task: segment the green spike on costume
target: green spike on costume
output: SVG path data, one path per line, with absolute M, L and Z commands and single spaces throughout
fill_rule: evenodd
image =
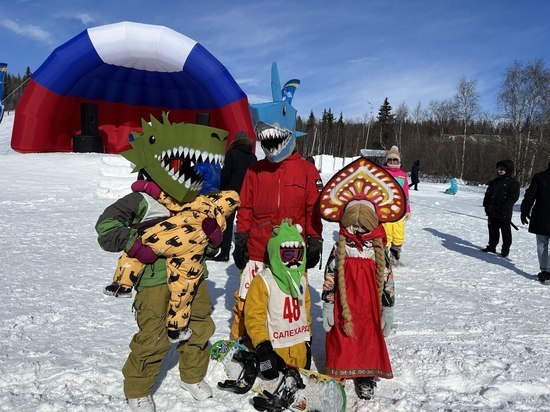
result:
M 132 148 L 120 154 L 135 165 L 134 173 L 143 168 L 160 188 L 178 202 L 186 202 L 194 200 L 202 188 L 203 180 L 195 167 L 196 163 L 221 163 L 224 156 L 228 132 L 217 128 L 189 123 L 170 123 L 167 114 L 163 112 L 161 121 L 152 116 L 149 123 L 142 118 L 142 133 L 133 133 L 134 140 L 130 142 Z
M 269 266 L 279 288 L 286 294 L 290 295 L 295 298 L 303 299 L 305 291 L 301 290 L 300 283 L 301 278 L 305 273 L 306 264 L 305 259 L 305 243 L 297 227 L 287 220 L 283 220 L 277 233 L 270 238 L 267 245 L 267 250 L 269 257 Z M 295 262 L 296 264 L 289 267 L 282 260 L 281 255 L 284 251 L 289 249 L 297 250 L 301 249 L 301 259 Z

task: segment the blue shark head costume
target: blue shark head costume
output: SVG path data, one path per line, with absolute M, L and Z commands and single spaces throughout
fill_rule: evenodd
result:
M 278 163 L 289 157 L 293 152 L 296 146 L 296 138 L 306 134 L 296 131 L 296 117 L 297 111 L 291 104 L 294 93 L 301 81 L 295 79 L 290 80 L 281 88 L 278 71 L 276 63 L 272 63 L 271 82 L 273 102 L 254 104 L 250 105 L 250 109 L 252 121 L 255 128 L 256 136 L 259 141 L 267 159 L 272 162 Z

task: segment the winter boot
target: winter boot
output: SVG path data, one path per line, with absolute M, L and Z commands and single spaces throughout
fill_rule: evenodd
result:
M 509 253 L 509 249 L 504 249 L 504 247 L 501 251 L 500 255 L 505 258 L 508 257 Z
M 398 261 L 400 260 L 401 249 L 401 246 L 399 246 L 391 245 L 390 250 L 391 254 L 397 262 Z
M 496 253 L 496 247 L 494 246 L 489 246 L 489 245 L 487 246 L 483 249 L 481 249 L 482 252 L 489 253 L 489 252 L 492 253 Z
M 103 293 L 110 296 L 125 298 L 131 298 L 132 296 L 132 288 L 119 285 L 114 282 L 109 285 L 105 287 Z
M 145 397 L 133 399 L 127 399 L 129 407 L 132 412 L 155 412 L 155 405 L 151 395 L 148 395 Z
M 376 383 L 372 377 L 365 378 L 357 378 L 354 380 L 355 384 L 356 392 L 359 398 L 362 399 L 369 400 L 373 398 L 376 385 Z
M 541 284 L 546 285 L 550 285 L 550 272 L 542 271 L 537 276 L 538 279 Z
M 213 393 L 211 388 L 204 380 L 197 383 L 191 384 L 181 381 L 180 386 L 191 394 L 196 400 L 201 401 L 205 400 L 213 396 Z

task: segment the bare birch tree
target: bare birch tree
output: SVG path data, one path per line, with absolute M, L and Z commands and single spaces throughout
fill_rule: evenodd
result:
M 537 125 L 541 127 L 546 119 L 544 115 L 547 102 L 550 84 L 550 75 L 542 60 L 538 59 L 533 63 L 525 64 L 515 61 L 505 73 L 498 99 L 499 106 L 511 123 L 514 136 L 514 160 L 519 171 L 518 179 L 522 184 L 526 182 L 532 172 L 532 167 L 537 151 L 537 139 L 532 139 L 533 128 Z
M 477 80 L 467 80 L 463 76 L 459 81 L 457 88 L 457 91 L 454 98 L 458 117 L 462 122 L 463 128 L 463 138 L 461 159 L 460 166 L 460 178 L 462 179 L 464 174 L 465 158 L 467 134 L 467 129 L 468 125 L 474 118 L 479 111 L 479 96 L 476 89 L 477 84 Z
M 402 134 L 403 126 L 406 120 L 409 115 L 409 109 L 405 102 L 401 102 L 396 110 L 395 116 L 395 120 L 397 125 L 396 131 L 396 143 L 398 147 L 402 148 Z

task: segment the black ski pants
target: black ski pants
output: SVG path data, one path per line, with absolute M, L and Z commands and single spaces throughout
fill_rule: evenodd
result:
M 500 234 L 502 232 L 502 252 L 509 252 L 512 242 L 512 238 L 511 225 L 509 220 L 505 219 L 496 218 L 488 217 L 488 224 L 489 238 L 488 247 L 495 249 L 499 242 Z
M 229 258 L 231 248 L 233 232 L 233 228 L 235 217 L 235 211 L 229 216 L 227 217 L 226 222 L 226 229 L 223 234 L 223 238 L 219 254 L 219 256 L 225 257 Z

